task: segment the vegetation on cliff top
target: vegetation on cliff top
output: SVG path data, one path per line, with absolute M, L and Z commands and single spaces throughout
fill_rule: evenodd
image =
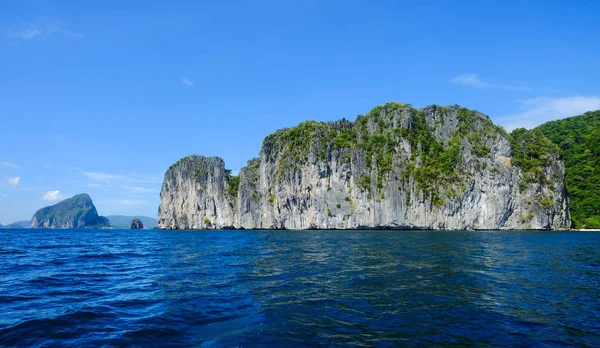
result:
M 513 156 L 512 163 L 523 170 L 523 178 L 524 182 L 520 183 L 522 187 L 529 183 L 541 183 L 545 180 L 544 167 L 550 165 L 554 159 L 560 154 L 560 149 L 543 135 L 539 130 L 527 130 L 523 128 L 514 129 L 510 134 L 510 139 L 513 150 Z
M 600 228 L 600 110 L 577 116 L 555 121 L 548 122 L 536 128 L 562 150 L 565 162 L 566 178 L 566 184 L 568 192 L 573 228 Z
M 237 176 L 231 175 L 232 171 L 231 169 L 225 169 L 225 179 L 227 183 L 227 187 L 226 191 L 228 195 L 234 199 L 237 199 L 238 192 L 240 181 L 240 180 L 239 176 Z
M 500 127 L 494 125 L 490 119 L 476 112 L 460 107 L 457 112 L 458 128 L 445 143 L 433 135 L 438 123 L 444 123 L 447 108 L 435 105 L 436 123 L 432 125 L 427 124 L 424 111 L 415 109 L 408 104 L 392 102 L 374 108 L 365 115 L 359 115 L 354 123 L 345 120 L 323 123 L 312 121 L 304 122 L 295 127 L 278 131 L 266 137 L 262 148 L 267 150 L 267 159 L 278 163 L 277 172 L 284 175 L 299 168 L 304 163 L 320 160 L 327 163 L 327 157 L 336 151 L 343 162 L 349 163 L 357 149 L 363 154 L 368 173 L 362 174 L 357 185 L 363 190 L 376 189 L 378 194 L 388 180 L 394 165 L 402 165 L 405 169 L 405 173 L 414 177 L 417 184 L 426 194 L 431 194 L 434 201 L 440 205 L 444 201 L 438 191 L 438 187 L 447 187 L 447 195 L 454 196 L 457 188 L 463 187 L 470 174 L 461 165 L 461 156 L 462 138 L 467 140 L 474 155 L 478 157 L 486 157 L 490 152 L 490 143 L 494 142 L 498 136 L 507 136 L 506 132 Z M 407 140 L 411 148 L 411 156 L 407 162 L 400 163 L 400 141 Z M 394 117 L 400 114 L 409 119 L 409 126 L 393 125 Z M 369 173 L 375 173 L 376 181 L 371 182 Z
M 437 205 L 443 204 L 446 198 L 453 198 L 465 191 L 474 173 L 488 165 L 491 149 L 501 137 L 508 139 L 513 149 L 512 164 L 523 169 L 523 180 L 519 185 L 522 190 L 530 183 L 549 184 L 543 171 L 559 153 L 559 148 L 543 136 L 541 132 L 518 129 L 508 135 L 502 127 L 495 126 L 489 118 L 475 111 L 456 106 L 452 107 L 431 106 L 425 109 L 416 109 L 408 104 L 393 102 L 373 108 L 367 115 L 359 115 L 354 123 L 344 119 L 334 122 L 306 121 L 295 127 L 280 130 L 266 137 L 263 142 L 263 150 L 267 161 L 277 162 L 275 176 L 292 176 L 303 164 L 320 162 L 327 166 L 336 157 L 340 164 L 350 164 L 364 155 L 365 170 L 357 179 L 357 186 L 370 197 L 383 198 L 383 187 L 393 179 L 400 189 L 407 188 L 408 178 L 412 177 L 418 187 Z M 231 175 L 231 170 L 226 170 L 225 177 L 227 183 L 226 194 L 236 199 L 241 178 Z M 458 123 L 452 131 L 442 136 L 449 111 L 455 113 Z M 247 162 L 246 173 L 256 177 L 259 161 L 255 159 Z M 466 146 L 475 159 L 464 163 L 462 157 Z M 186 162 L 186 157 L 173 164 L 170 170 Z M 410 157 L 401 149 L 410 145 Z M 195 180 L 204 173 L 195 168 Z M 274 200 L 271 191 L 270 200 Z

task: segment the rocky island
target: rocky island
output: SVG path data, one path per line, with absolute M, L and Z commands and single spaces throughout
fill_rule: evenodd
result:
M 109 226 L 109 222 L 107 218 L 98 215 L 97 211 L 89 195 L 85 194 L 79 194 L 62 201 L 54 205 L 43 208 L 37 211 L 33 216 L 31 222 L 31 228 L 69 229 L 72 228 L 100 228 Z
M 565 169 L 558 147 L 543 136 L 539 130 L 518 129 L 509 134 L 502 128 L 494 125 L 487 115 L 458 106 L 443 107 L 434 105 L 419 109 L 396 102 L 377 107 L 365 115 L 359 115 L 354 122 L 344 120 L 322 123 L 309 121 L 292 128 L 279 130 L 265 138 L 258 158 L 250 160 L 234 177 L 219 157 L 188 156 L 173 164 L 166 172 L 160 196 L 158 226 L 164 229 L 431 229 L 437 230 L 514 229 L 557 230 L 571 227 L 565 182 Z
M 141 221 L 144 228 L 152 228 L 157 227 L 157 222 L 156 218 L 145 216 L 138 215 L 134 216 L 114 215 L 105 216 L 109 221 L 111 227 L 118 229 L 126 229 L 131 228 L 131 223 L 135 218 Z
M 136 218 L 131 221 L 130 226 L 131 229 L 143 229 L 144 227 L 144 226 L 141 220 L 137 218 Z

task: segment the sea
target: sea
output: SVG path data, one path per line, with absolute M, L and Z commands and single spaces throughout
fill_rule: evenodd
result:
M 443 347 L 600 347 L 600 233 L 585 232 L 387 231 L 174 231 L 152 230 L 0 230 L 0 346 L 55 347 L 135 346 L 220 347 L 318 347 L 322 346 L 391 347 L 404 346 Z

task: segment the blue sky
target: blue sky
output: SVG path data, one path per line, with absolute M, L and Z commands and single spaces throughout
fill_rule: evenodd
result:
M 0 224 L 30 218 L 37 209 L 83 191 L 91 195 L 101 215 L 132 214 L 156 216 L 162 178 L 169 165 L 188 154 L 219 155 L 234 172 L 259 153 L 263 137 L 279 128 L 309 120 L 351 119 L 377 105 L 394 100 L 417 106 L 458 104 L 481 111 L 508 128 L 534 126 L 546 121 L 600 108 L 600 38 L 599 3 L 592 1 L 504 1 L 500 2 L 304 0 L 204 1 L 2 1 L 0 20 Z

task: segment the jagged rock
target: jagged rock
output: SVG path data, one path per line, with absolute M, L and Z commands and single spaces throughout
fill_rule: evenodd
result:
M 142 221 L 139 219 L 136 218 L 131 221 L 130 226 L 131 229 L 143 229 L 144 227 Z
M 85 194 L 79 194 L 62 201 L 54 205 L 43 208 L 37 211 L 33 216 L 31 222 L 31 228 L 100 228 L 109 226 L 109 222 L 104 216 L 99 216 L 95 207 L 89 195 Z
M 159 227 L 169 229 L 239 228 L 250 229 L 353 229 L 360 228 L 401 229 L 407 228 L 455 230 L 474 229 L 565 229 L 571 226 L 564 180 L 564 165 L 556 149 L 544 138 L 511 137 L 502 128 L 494 126 L 488 116 L 456 106 L 445 107 L 431 106 L 418 110 L 403 104 L 389 102 L 352 122 L 345 120 L 323 123 L 310 121 L 293 128 L 279 130 L 265 138 L 259 157 L 240 170 L 239 177 L 230 177 L 222 159 L 215 157 L 189 156 L 174 164 L 165 174 L 158 217 Z M 544 153 L 523 153 L 533 149 L 543 149 Z M 527 142 L 530 138 L 538 142 L 529 148 Z

